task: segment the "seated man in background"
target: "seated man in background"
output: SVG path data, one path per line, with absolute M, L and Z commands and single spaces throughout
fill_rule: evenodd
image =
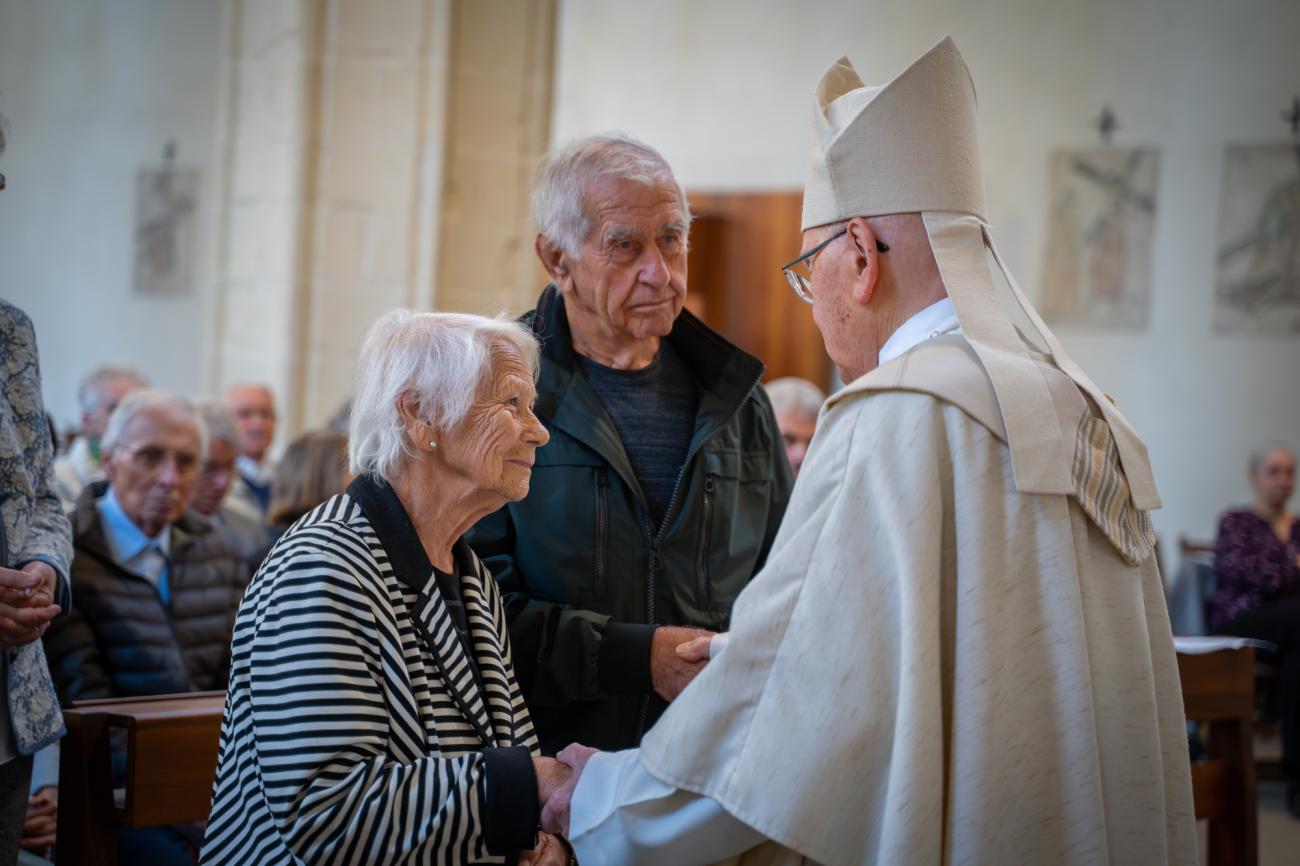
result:
M 1300 817 L 1300 519 L 1287 505 L 1296 485 L 1296 454 L 1285 445 L 1277 444 L 1262 448 L 1250 457 L 1249 478 L 1255 500 L 1247 507 L 1226 513 L 1221 520 L 1215 547 L 1216 588 L 1209 605 L 1209 626 L 1214 632 L 1264 640 L 1276 645 L 1282 669 L 1277 691 L 1283 732 L 1283 768 L 1288 778 L 1287 809 L 1295 817 Z
M 131 392 L 148 385 L 143 377 L 129 368 L 105 365 L 95 369 L 83 379 L 78 392 L 78 399 L 81 412 L 81 434 L 73 443 L 67 453 L 56 458 L 54 464 L 56 489 L 66 512 L 73 511 L 82 490 L 91 483 L 104 480 L 101 450 L 101 439 L 109 417 L 122 399 Z
M 232 413 L 223 404 L 209 400 L 200 400 L 194 405 L 206 430 L 206 454 L 196 482 L 191 508 L 234 536 L 245 548 L 251 572 L 255 571 L 271 542 L 271 534 L 266 524 L 227 504 L 228 491 L 237 477 L 235 467 L 240 439 Z
M 248 573 L 242 550 L 208 520 L 188 509 L 204 450 L 202 426 L 191 404 L 181 397 L 143 389 L 127 396 L 109 419 L 102 441 L 106 479 L 84 489 L 73 515 L 72 609 L 49 629 L 44 639 L 52 673 L 63 703 L 92 698 L 140 696 L 226 688 L 231 630 Z M 163 864 L 192 862 L 193 839 L 175 828 L 119 830 L 119 863 Z
M 267 456 L 274 439 L 277 420 L 273 394 L 266 385 L 243 383 L 232 386 L 227 392 L 226 403 L 234 417 L 239 436 L 239 453 L 235 462 L 238 477 L 227 499 L 227 504 L 233 509 L 252 519 L 265 522 L 269 507 L 274 471 L 274 466 Z
M 782 438 L 786 456 L 793 474 L 797 478 L 805 455 L 812 440 L 821 406 L 826 399 L 826 394 L 812 382 L 796 377 L 782 377 L 765 385 Z

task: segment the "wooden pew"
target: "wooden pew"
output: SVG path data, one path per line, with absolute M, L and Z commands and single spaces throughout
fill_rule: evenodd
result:
M 1192 765 L 1195 818 L 1209 820 L 1208 866 L 1256 866 L 1258 858 L 1257 837 L 1257 795 L 1255 766 L 1253 761 L 1254 649 L 1248 647 L 1201 654 L 1177 654 L 1186 719 L 1208 724 L 1208 759 Z
M 59 815 L 56 848 L 58 862 L 86 866 L 117 866 L 116 827 L 140 828 L 207 820 L 225 698 L 225 692 L 201 692 L 190 694 L 77 702 L 64 712 L 68 733 L 61 743 Z M 110 738 L 125 743 L 126 764 L 125 789 L 113 790 Z

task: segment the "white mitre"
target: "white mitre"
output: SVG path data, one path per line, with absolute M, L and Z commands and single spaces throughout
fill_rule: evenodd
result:
M 1136 508 L 1149 509 L 1161 506 L 1144 444 L 1107 396 L 1074 363 L 1022 293 L 994 246 L 987 221 L 976 125 L 976 94 L 969 70 L 951 38 L 946 37 L 891 81 L 881 86 L 866 87 L 846 57 L 839 59 L 824 75 L 817 89 L 811 164 L 804 192 L 802 230 L 857 217 L 920 212 L 943 280 L 964 332 L 992 381 L 1006 429 L 1017 490 L 1023 493 L 1069 494 L 1075 491 L 1071 473 L 1072 452 L 1067 448 L 1050 390 L 1011 318 L 1000 303 L 991 266 L 1000 270 L 1017 304 L 1042 337 L 1056 365 L 1097 403 L 1111 429 Z

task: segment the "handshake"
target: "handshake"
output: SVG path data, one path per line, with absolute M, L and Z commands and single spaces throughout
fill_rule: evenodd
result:
M 533 759 L 538 789 L 538 801 L 541 806 L 541 832 L 539 844 L 532 851 L 521 854 L 518 866 L 563 866 L 573 862 L 567 845 L 559 837 L 569 833 L 571 798 L 583 771 L 596 749 L 574 743 L 559 752 L 555 759 L 540 757 Z M 662 627 L 655 630 L 651 648 L 651 672 L 654 689 L 663 699 L 671 701 L 691 682 L 708 661 L 713 633 L 697 629 L 673 627 Z
M 524 852 L 519 859 L 519 866 L 563 866 L 571 862 L 567 845 L 557 837 L 568 834 L 571 797 L 588 760 L 598 751 L 575 743 L 560 751 L 556 758 L 533 758 L 537 778 L 538 798 L 541 805 L 541 831 L 539 845 L 530 852 Z

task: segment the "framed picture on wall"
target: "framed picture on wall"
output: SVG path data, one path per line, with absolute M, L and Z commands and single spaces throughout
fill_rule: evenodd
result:
M 1300 144 L 1235 144 L 1226 147 L 1220 199 L 1213 322 L 1215 332 L 1266 335 L 1300 335 Z
M 162 168 L 143 168 L 136 175 L 136 208 L 134 238 L 134 291 L 136 295 L 152 297 L 171 297 L 187 295 L 193 290 L 196 233 L 195 220 L 199 181 L 198 169 L 176 168 L 168 165 Z
M 1049 157 L 1049 220 L 1041 283 L 1041 312 L 1047 321 L 1057 324 L 1144 329 L 1149 320 L 1152 244 L 1156 205 L 1159 153 L 1155 148 L 1105 147 L 1056 149 Z

